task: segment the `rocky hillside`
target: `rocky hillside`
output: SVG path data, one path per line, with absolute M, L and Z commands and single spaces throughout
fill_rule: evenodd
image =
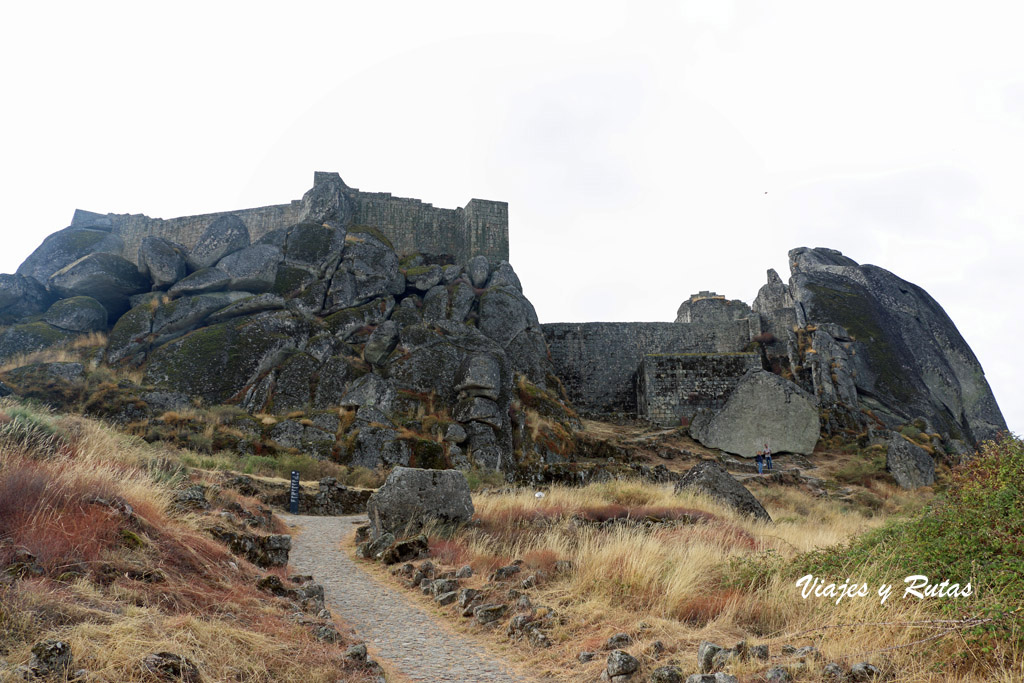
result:
M 88 333 L 109 333 L 99 361 L 120 372 L 139 367 L 136 380 L 112 386 L 104 415 L 128 425 L 201 405 L 231 404 L 245 409 L 229 425 L 234 440 L 220 445 L 251 452 L 270 445 L 370 468 L 400 464 L 427 467 L 469 466 L 510 471 L 519 459 L 557 458 L 569 449 L 570 411 L 560 401 L 536 315 L 511 265 L 477 256 L 463 267 L 442 256 L 398 255 L 380 231 L 341 223 L 336 201 L 307 195 L 307 222 L 275 230 L 253 243 L 245 224 L 232 214 L 215 219 L 191 250 L 162 238 L 143 239 L 136 264 L 119 255 L 124 244 L 99 221 L 76 225 L 49 236 L 13 275 L 0 275 L 0 316 L 9 325 L 0 337 L 0 361 L 72 341 Z M 31 395 L 33 383 L 89 383 L 85 367 L 22 368 L 5 376 L 11 390 Z
M 772 269 L 752 308 L 761 315 L 771 333 L 761 339 L 773 370 L 796 381 L 818 397 L 825 430 L 891 429 L 913 424 L 918 431 L 938 436 L 943 446 L 959 454 L 1007 429 L 979 362 L 942 307 L 922 289 L 875 265 L 860 265 L 836 250 L 799 248 L 789 251 L 792 276 L 787 286 Z
M 114 420 L 149 440 L 170 440 L 204 451 L 223 450 L 256 455 L 299 452 L 354 467 L 474 468 L 546 477 L 554 470 L 575 477 L 573 461 L 601 454 L 602 446 L 573 435 L 580 423 L 557 376 L 568 372 L 554 363 L 586 350 L 570 344 L 554 362 L 536 314 L 510 264 L 476 256 L 462 264 L 447 256 L 398 253 L 380 229 L 357 225 L 339 185 L 321 181 L 295 205 L 301 222 L 265 232 L 256 241 L 238 214 L 217 214 L 190 248 L 161 237 L 144 237 L 134 257 L 105 215 L 80 213 L 71 226 L 48 237 L 13 275 L 0 275 L 0 389 Z M 777 452 L 812 453 L 821 435 L 885 447 L 926 474 L 907 479 L 930 484 L 932 456 L 959 456 L 1006 428 L 978 361 L 941 307 L 923 290 L 876 266 L 862 266 L 832 249 L 791 250 L 792 279 L 786 285 L 773 270 L 751 307 L 713 295 L 690 297 L 674 323 L 616 325 L 634 330 L 630 363 L 621 362 L 628 349 L 613 342 L 590 368 L 588 381 L 605 382 L 607 366 L 617 363 L 624 396 L 638 385 L 635 367 L 651 354 L 703 356 L 707 326 L 730 320 L 728 347 L 711 349 L 761 366 L 727 374 L 712 366 L 697 380 L 662 388 L 670 396 L 688 395 L 703 407 L 690 423 L 690 434 L 705 445 L 748 457 L 765 441 Z M 192 410 L 220 407 L 214 420 L 197 419 Z M 698 346 L 679 349 L 684 337 Z

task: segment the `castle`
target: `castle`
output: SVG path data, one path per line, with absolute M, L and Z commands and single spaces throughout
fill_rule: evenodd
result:
M 148 236 L 165 238 L 191 249 L 205 229 L 217 218 L 232 214 L 244 221 L 253 242 L 274 229 L 289 226 L 309 219 L 313 206 L 327 194 L 336 203 L 349 224 L 376 228 L 386 236 L 399 254 L 417 253 L 452 256 L 457 263 L 465 263 L 476 254 L 485 255 L 492 263 L 508 259 L 508 203 L 471 198 L 465 207 L 453 209 L 438 208 L 416 199 L 395 197 L 388 193 L 363 192 L 345 185 L 338 173 L 315 172 L 313 188 L 301 199 L 285 204 L 168 219 L 153 218 L 140 214 L 99 214 L 77 209 L 71 227 L 100 226 L 122 237 L 124 244 L 123 257 L 136 263 L 141 240 Z
M 554 323 L 542 325 L 553 366 L 573 403 L 587 413 L 637 415 L 659 424 L 674 425 L 692 417 L 700 408 L 719 408 L 742 375 L 749 369 L 762 366 L 758 354 L 744 352 L 753 336 L 761 332 L 761 318 L 745 304 L 704 290 L 681 305 L 675 322 L 625 323 Z M 357 190 L 346 185 L 337 172 L 315 172 L 313 187 L 300 199 L 284 204 L 167 219 L 137 214 L 99 214 L 77 209 L 71 227 L 98 227 L 118 235 L 124 242 L 122 257 L 137 263 L 140 243 L 149 236 L 165 238 L 191 249 L 208 226 L 222 216 L 233 215 L 244 221 L 253 242 L 275 229 L 330 215 L 343 224 L 376 228 L 386 236 L 400 255 L 416 253 L 450 257 L 462 265 L 481 254 L 492 263 L 509 260 L 508 203 L 472 198 L 463 208 L 443 209 L 419 200 Z

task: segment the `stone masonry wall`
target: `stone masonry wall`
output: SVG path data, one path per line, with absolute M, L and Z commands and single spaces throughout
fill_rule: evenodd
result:
M 692 325 L 677 323 L 550 323 L 542 326 L 556 373 L 562 381 L 570 399 L 580 410 L 591 413 L 636 413 L 638 372 L 645 355 L 653 354 L 710 353 L 734 353 L 742 350 L 751 338 L 748 319 Z
M 638 414 L 656 424 L 667 426 L 678 426 L 684 417 L 689 422 L 700 408 L 716 410 L 721 408 L 741 377 L 749 370 L 761 367 L 760 355 L 756 353 L 733 353 L 728 354 L 653 354 L 644 357 L 639 375 L 638 392 Z
M 445 254 L 453 256 L 457 262 L 464 263 L 477 254 L 483 254 L 493 263 L 509 258 L 508 222 L 508 206 L 506 202 L 472 199 L 465 208 L 441 209 L 415 199 L 395 197 L 388 193 L 362 192 L 354 188 L 346 188 L 344 192 L 353 209 L 353 224 L 377 228 L 387 236 L 400 255 L 417 252 L 436 255 Z M 273 229 L 297 223 L 303 207 L 301 199 L 285 204 L 168 219 L 153 218 L 140 214 L 108 214 L 113 232 L 121 236 L 125 244 L 122 256 L 137 263 L 138 250 L 143 238 L 149 236 L 163 237 L 191 248 L 206 228 L 217 218 L 233 213 L 244 221 L 254 242 Z M 96 214 L 77 212 L 84 216 Z

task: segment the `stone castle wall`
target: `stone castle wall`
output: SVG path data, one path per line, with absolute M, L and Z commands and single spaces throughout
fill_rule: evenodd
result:
M 388 193 L 373 193 L 345 187 L 344 194 L 352 209 L 352 224 L 377 228 L 387 236 L 400 255 L 416 253 L 453 256 L 457 262 L 464 263 L 477 254 L 483 254 L 493 263 L 509 258 L 508 203 L 473 199 L 464 208 L 442 209 L 416 199 L 395 197 Z M 140 214 L 107 214 L 112 231 L 123 238 L 125 245 L 122 256 L 137 263 L 138 249 L 145 236 L 163 237 L 191 248 L 203 232 L 216 218 L 233 213 L 245 222 L 253 242 L 272 230 L 298 223 L 303 211 L 303 201 L 295 200 L 287 204 L 167 219 L 153 218 Z M 316 173 L 317 182 L 334 174 Z M 97 215 L 79 212 L 84 217 Z
M 570 399 L 579 408 L 588 413 L 637 413 L 639 405 L 637 389 L 640 368 L 645 356 L 653 354 L 732 353 L 742 350 L 750 340 L 750 325 L 747 319 L 696 324 L 668 323 L 555 323 L 542 325 L 553 365 Z
M 731 353 L 727 354 L 654 354 L 645 356 L 638 377 L 638 413 L 653 423 L 665 426 L 679 426 L 683 417 L 689 422 L 700 408 L 715 410 L 721 409 L 741 377 L 749 370 L 761 368 L 760 353 Z

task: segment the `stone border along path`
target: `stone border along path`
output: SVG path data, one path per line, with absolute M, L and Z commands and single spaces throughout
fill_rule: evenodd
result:
M 380 583 L 346 554 L 340 547 L 355 531 L 357 521 L 367 523 L 365 515 L 328 517 L 294 516 L 275 511 L 287 524 L 299 527 L 292 536 L 290 564 L 295 573 L 313 575 L 315 581 L 323 585 L 328 606 L 380 653 L 381 658 L 411 680 L 459 683 L 531 683 L 535 680 L 513 672 L 499 658 L 437 620 L 403 594 Z

